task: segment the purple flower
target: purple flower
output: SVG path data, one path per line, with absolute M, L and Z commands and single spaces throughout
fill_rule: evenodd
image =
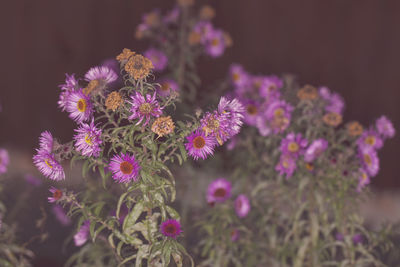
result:
M 66 109 L 68 113 L 69 111 L 69 117 L 79 123 L 83 123 L 81 122 L 87 121 L 91 118 L 93 111 L 92 104 L 90 100 L 90 97 L 84 94 L 81 88 L 79 91 L 75 91 L 70 93 L 67 100 Z
M 79 230 L 74 236 L 74 242 L 76 246 L 82 246 L 87 241 L 89 236 L 90 222 L 89 220 L 86 220 L 81 226 Z
M 65 174 L 63 168 L 57 160 L 55 159 L 54 154 L 48 152 L 40 149 L 37 149 L 37 154 L 33 156 L 33 161 L 34 163 L 41 173 L 50 179 L 58 181 L 65 179 Z
M 138 176 L 140 168 L 140 167 L 134 156 L 135 155 L 123 154 L 123 153 L 120 155 L 115 155 L 111 160 L 109 166 L 110 171 L 113 173 L 113 179 L 118 182 L 121 183 L 121 182 L 126 183 L 132 181 L 132 180 L 136 182 L 138 180 Z
M 248 124 L 249 125 L 254 126 L 256 125 L 256 121 L 259 115 L 260 111 L 260 104 L 255 101 L 251 100 L 248 100 L 244 102 L 245 109 L 244 118 L 244 122 Z
M 229 71 L 232 84 L 238 88 L 248 85 L 250 78 L 249 74 L 245 71 L 241 65 L 237 64 L 232 64 L 230 67 Z
M 251 207 L 250 205 L 250 201 L 249 200 L 245 195 L 242 194 L 238 196 L 235 201 L 235 209 L 238 216 L 238 217 L 242 218 L 246 216 L 249 212 Z
M 101 151 L 100 145 L 102 144 L 101 135 L 101 129 L 98 129 L 94 124 L 93 118 L 90 124 L 82 123 L 79 128 L 75 130 L 77 134 L 74 136 L 75 144 L 75 149 L 80 152 L 83 156 L 92 157 L 90 156 L 98 157 Z
M 352 240 L 354 245 L 355 245 L 359 244 L 363 242 L 363 236 L 360 234 L 355 234 L 354 236 L 353 234 Z
M 263 79 L 262 85 L 260 87 L 259 92 L 260 96 L 265 98 L 267 102 L 272 102 L 270 101 L 276 100 L 280 97 L 280 93 L 279 89 L 283 87 L 283 80 L 276 76 L 268 76 Z
M 304 154 L 304 160 L 307 162 L 311 162 L 313 161 L 321 155 L 328 147 L 328 142 L 324 139 L 321 138 L 319 139 L 314 140 L 306 150 Z
M 344 241 L 344 235 L 339 232 L 338 231 L 335 235 L 335 239 L 339 241 Z
M 380 137 L 378 133 L 374 130 L 370 129 L 371 130 L 364 131 L 363 133 L 357 141 L 357 143 L 360 148 L 373 149 L 380 149 L 383 145 L 383 141 Z
M 40 186 L 42 183 L 42 181 L 37 177 L 31 174 L 25 174 L 24 179 L 25 177 L 25 181 L 31 185 L 35 186 L 36 187 Z
M 214 137 L 210 136 L 206 136 L 204 132 L 203 131 L 198 129 L 190 134 L 190 135 L 186 137 L 187 141 L 187 143 L 185 143 L 185 147 L 189 155 L 193 157 L 196 161 L 200 158 L 205 159 L 209 156 L 207 155 L 212 155 L 214 151 L 214 147 L 216 146 L 216 142 Z
M 5 149 L 0 148 L 0 174 L 3 174 L 7 172 L 7 168 L 9 164 L 9 155 L 7 150 Z
M 47 198 L 49 203 L 53 203 L 59 200 L 63 197 L 63 191 L 52 186 L 51 186 L 49 190 L 51 192 L 52 196 Z
M 379 134 L 384 138 L 392 138 L 395 134 L 395 130 L 391 121 L 385 116 L 381 116 L 376 122 L 376 127 L 378 131 Z
M 341 115 L 342 115 L 344 107 L 344 101 L 342 97 L 339 94 L 335 93 L 331 93 L 329 89 L 326 87 L 320 87 L 319 90 L 319 94 L 326 102 L 325 110 L 329 113 L 337 113 Z
M 359 151 L 359 157 L 361 161 L 361 163 L 366 172 L 368 173 L 370 177 L 372 177 L 376 176 L 379 171 L 379 159 L 375 150 L 366 148 L 360 148 Z
M 39 138 L 39 145 L 41 150 L 51 153 L 53 149 L 53 144 L 54 140 L 52 134 L 48 131 L 44 131 L 46 132 L 42 132 L 40 137 Z
M 155 71 L 159 71 L 159 72 L 163 71 L 166 67 L 168 62 L 168 59 L 166 55 L 160 50 L 153 48 L 151 48 L 144 52 L 144 56 L 151 60 L 152 64 L 153 62 L 154 69 Z
M 85 80 L 89 82 L 95 80 L 103 84 L 108 84 L 113 82 L 117 80 L 118 76 L 112 69 L 106 66 L 98 66 L 96 67 L 92 67 L 85 75 Z
M 233 242 L 238 240 L 240 233 L 239 235 L 239 230 L 235 228 L 235 230 L 234 228 L 231 232 L 231 239 Z
M 156 99 L 156 95 L 155 91 L 152 97 L 150 94 L 146 94 L 146 98 L 138 92 L 136 92 L 136 94 L 131 96 L 132 102 L 127 102 L 132 105 L 131 110 L 132 114 L 129 118 L 129 120 L 135 119 L 139 118 L 139 121 L 135 124 L 137 125 L 141 123 L 143 119 L 147 119 L 144 125 L 145 126 L 147 125 L 151 117 L 159 117 L 162 113 L 162 109 L 159 105 Z
M 60 87 L 62 91 L 60 94 L 58 103 L 59 109 L 60 107 L 62 111 L 65 111 L 67 103 L 68 103 L 68 99 L 70 92 L 75 91 L 79 85 L 77 80 L 76 80 L 74 76 L 76 74 L 68 75 L 70 74 L 66 74 L 65 84 L 62 84 L 58 87 Z
M 194 26 L 193 31 L 200 34 L 200 40 L 202 44 L 206 45 L 212 35 L 214 30 L 213 26 L 210 22 L 206 21 L 200 21 Z
M 275 169 L 275 170 L 279 172 L 280 175 L 286 175 L 286 178 L 290 178 L 293 174 L 296 168 L 297 168 L 296 159 L 291 156 L 287 154 L 283 154 L 280 156 L 280 160 L 278 164 Z
M 291 117 L 291 112 L 293 111 L 293 107 L 283 100 L 275 100 L 267 107 L 263 115 L 258 118 L 256 122 L 256 125 L 259 130 L 264 130 L 266 133 L 265 127 L 269 128 L 274 134 L 278 134 L 286 130 L 290 123 Z
M 231 151 L 232 150 L 236 147 L 238 141 L 238 137 L 234 136 L 236 137 L 231 138 L 227 144 L 227 147 L 226 145 L 227 150 Z
M 288 134 L 284 137 L 286 138 L 282 139 L 280 149 L 282 153 L 283 154 L 287 154 L 291 156 L 292 157 L 296 158 L 300 155 L 304 153 L 304 150 L 308 143 L 307 139 L 303 139 L 301 133 L 296 134 L 292 132 Z
M 160 87 L 157 91 L 160 96 L 166 97 L 170 95 L 171 95 L 172 92 L 177 92 L 179 89 L 178 85 L 174 80 L 170 79 L 164 79 L 159 82 L 161 86 Z
M 67 226 L 71 224 L 71 220 L 67 215 L 61 205 L 55 205 L 52 207 L 52 211 L 57 220 L 64 226 Z
M 224 53 L 226 46 L 223 32 L 220 30 L 214 30 L 209 34 L 209 38 L 205 46 L 205 50 L 208 55 L 215 58 L 220 56 Z
M 182 233 L 181 225 L 180 225 L 179 221 L 173 219 L 169 219 L 161 223 L 160 227 L 160 231 L 164 236 L 174 238 L 174 239 Z
M 218 107 L 218 113 L 225 117 L 225 120 L 228 122 L 230 130 L 229 133 L 229 138 L 239 133 L 243 122 L 244 115 L 245 109 L 241 102 L 239 101 L 235 98 L 233 100 L 229 100 L 225 97 L 221 97 Z
M 370 179 L 367 172 L 363 169 L 361 167 L 359 172 L 360 174 L 357 189 L 358 192 L 361 192 L 362 188 L 363 188 L 370 183 Z
M 162 20 L 166 24 L 178 23 L 177 22 L 180 15 L 180 11 L 179 7 L 176 6 L 165 15 Z
M 231 187 L 232 187 L 230 182 L 224 178 L 220 178 L 215 180 L 208 186 L 207 195 L 207 202 L 210 203 L 220 202 L 219 203 L 226 201 L 231 195 Z

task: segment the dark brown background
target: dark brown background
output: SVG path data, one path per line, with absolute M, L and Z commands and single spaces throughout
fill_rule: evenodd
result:
M 359 119 L 365 126 L 373 122 L 379 115 L 384 114 L 391 118 L 400 131 L 399 89 L 400 85 L 399 65 L 400 59 L 400 0 L 340 0 L 330 1 L 312 0 L 300 1 L 278 0 L 216 0 L 208 2 L 217 9 L 216 25 L 230 32 L 234 40 L 234 45 L 222 58 L 211 62 L 206 60 L 201 64 L 208 64 L 208 75 L 214 78 L 222 78 L 230 62 L 240 62 L 253 73 L 276 74 L 290 73 L 297 74 L 300 82 L 327 86 L 339 92 L 345 97 L 347 106 L 344 118 L 348 120 Z M 0 101 L 4 110 L 0 115 L 0 145 L 22 149 L 32 154 L 40 132 L 47 129 L 64 141 L 71 140 L 74 124 L 57 107 L 59 90 L 57 86 L 63 82 L 65 72 L 81 76 L 92 66 L 100 63 L 103 59 L 116 56 L 125 46 L 141 52 L 145 47 L 145 43 L 134 40 L 134 30 L 143 13 L 155 7 L 166 8 L 172 7 L 174 0 L 71 0 L 67 1 L 47 0 L 16 0 L 2 2 L 0 14 L 1 36 L 0 48 L 1 58 Z M 382 172 L 372 182 L 379 187 L 400 187 L 398 176 L 400 169 L 399 159 L 400 142 L 397 136 L 380 151 Z M 199 4 L 207 2 L 198 0 Z

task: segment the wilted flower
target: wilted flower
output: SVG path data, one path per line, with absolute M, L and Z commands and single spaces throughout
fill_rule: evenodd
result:
M 149 27 L 157 27 L 159 26 L 161 22 L 160 17 L 160 12 L 158 9 L 154 9 L 154 10 L 150 12 L 143 15 L 142 18 L 143 24 Z
M 185 138 L 187 139 L 187 143 L 185 143 L 185 147 L 189 155 L 193 157 L 196 160 L 200 158 L 205 159 L 209 156 L 207 155 L 211 155 L 213 154 L 215 145 L 216 145 L 215 138 L 211 136 L 206 136 L 204 132 L 203 131 L 198 129 Z
M 131 110 L 132 114 L 129 118 L 129 120 L 135 119 L 139 119 L 139 120 L 136 124 L 136 125 L 140 124 L 143 120 L 144 119 L 146 119 L 144 126 L 148 124 L 151 117 L 159 117 L 162 113 L 162 111 L 156 99 L 156 95 L 155 91 L 152 97 L 150 94 L 146 94 L 146 98 L 138 92 L 136 92 L 136 94 L 131 96 L 132 102 L 127 102 L 132 105 Z
M 317 98 L 318 96 L 318 92 L 316 88 L 310 85 L 306 85 L 298 91 L 297 95 L 300 100 L 313 100 Z
M 215 13 L 216 13 L 214 8 L 208 5 L 204 5 L 200 10 L 199 15 L 200 19 L 205 20 L 211 20 L 214 16 L 215 18 Z
M 138 54 L 134 54 L 136 55 L 131 56 L 128 60 L 124 67 L 126 72 L 132 76 L 135 80 L 138 80 L 146 78 L 150 73 L 150 72 L 154 67 L 152 63 L 149 59 Z
M 120 155 L 115 155 L 111 160 L 109 166 L 110 171 L 112 172 L 112 176 L 114 180 L 120 183 L 127 183 L 132 181 L 132 180 L 136 182 L 138 180 L 138 176 L 140 168 L 140 167 L 134 155 L 125 154 L 121 153 Z
M 90 157 L 92 156 L 97 157 L 100 155 L 101 149 L 100 145 L 102 144 L 101 135 L 101 129 L 98 129 L 94 124 L 93 118 L 90 124 L 82 123 L 79 128 L 75 130 L 77 134 L 74 136 L 75 144 L 75 149 L 80 152 L 84 156 Z
M 249 200 L 245 195 L 242 194 L 238 196 L 235 201 L 235 209 L 238 216 L 242 218 L 246 216 L 249 212 L 251 207 L 250 205 L 250 201 Z
M 128 60 L 128 59 L 134 55 L 135 55 L 135 52 L 131 51 L 130 49 L 124 48 L 122 52 L 122 53 L 119 54 L 116 58 L 120 63 L 125 64 Z
M 175 127 L 174 123 L 169 115 L 166 117 L 160 117 L 155 120 L 151 128 L 152 132 L 156 133 L 159 137 L 172 133 Z
M 169 219 L 161 223 L 160 228 L 161 233 L 165 236 L 170 237 L 175 239 L 178 236 L 182 233 L 181 225 L 180 225 L 179 221 L 173 219 Z
M 392 138 L 395 134 L 395 130 L 391 121 L 385 116 L 381 116 L 376 122 L 376 127 L 380 135 L 385 138 Z
M 323 116 L 323 120 L 327 125 L 335 127 L 339 125 L 342 121 L 342 117 L 339 113 L 333 112 L 329 113 L 328 113 Z
M 355 121 L 354 121 L 347 124 L 347 131 L 349 135 L 355 137 L 361 135 L 363 132 L 363 127 L 359 122 Z
M 123 100 L 119 92 L 113 91 L 107 97 L 105 103 L 105 105 L 107 109 L 111 109 L 113 111 L 117 110 L 122 104 L 123 102 Z
M 223 202 L 227 200 L 231 195 L 231 189 L 232 187 L 230 182 L 224 178 L 220 178 L 215 180 L 208 186 L 207 195 L 207 203 Z

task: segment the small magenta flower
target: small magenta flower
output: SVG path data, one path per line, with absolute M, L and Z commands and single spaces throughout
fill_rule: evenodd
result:
M 331 91 L 326 87 L 320 87 L 319 90 L 319 94 L 322 99 L 326 101 L 325 111 L 329 113 L 336 113 L 342 115 L 345 106 L 343 98 L 338 94 L 336 93 L 331 93 Z
M 64 226 L 67 226 L 71 224 L 71 220 L 65 212 L 62 206 L 60 205 L 53 205 L 53 206 L 51 209 L 51 210 L 59 223 Z
M 308 143 L 307 139 L 302 138 L 302 134 L 300 133 L 296 134 L 292 132 L 291 131 L 283 140 L 282 138 L 280 149 L 283 154 L 287 154 L 291 156 L 292 157 L 296 158 L 304 153 L 304 150 Z
M 173 219 L 169 219 L 161 223 L 160 227 L 160 231 L 164 236 L 173 238 L 175 239 L 183 232 L 180 225 L 179 221 Z
M 9 155 L 7 150 L 1 148 L 0 151 L 0 174 L 3 174 L 7 172 L 7 168 L 9 164 Z
M 55 159 L 54 154 L 48 152 L 41 149 L 37 149 L 37 154 L 33 156 L 33 161 L 36 166 L 42 174 L 49 178 L 49 179 L 59 181 L 65 179 L 65 174 L 63 168 L 59 162 Z
M 260 96 L 265 98 L 268 103 L 270 103 L 275 100 L 279 99 L 281 93 L 280 93 L 279 89 L 283 87 L 283 80 L 276 76 L 266 76 L 268 77 L 264 78 L 259 90 L 259 92 Z
M 138 180 L 138 176 L 140 168 L 139 164 L 136 160 L 134 155 L 124 154 L 120 154 L 122 155 L 115 155 L 111 160 L 110 165 L 109 163 L 109 168 L 113 175 L 112 175 L 114 180 L 120 183 L 127 183 L 133 180 L 134 181 L 136 182 Z
M 368 130 L 363 132 L 363 133 L 357 141 L 357 143 L 360 148 L 367 149 L 380 149 L 383 145 L 383 141 L 379 135 L 375 130 L 370 129 Z
M 52 134 L 48 131 L 44 131 L 46 132 L 42 132 L 40 137 L 39 138 L 39 145 L 41 150 L 51 153 L 53 149 L 53 145 L 54 141 Z
M 144 56 L 149 59 L 150 59 L 153 64 L 154 68 L 155 71 L 159 71 L 159 72 L 163 71 L 166 67 L 168 62 L 168 58 L 167 57 L 163 52 L 159 50 L 154 48 L 151 48 L 144 52 Z
M 207 195 L 207 201 L 208 203 L 212 203 L 219 202 L 220 203 L 225 201 L 230 198 L 232 186 L 230 182 L 224 178 L 220 178 L 215 180 L 208 186 Z
M 311 162 L 313 161 L 321 155 L 328 147 L 328 142 L 324 139 L 321 138 L 319 139 L 314 140 L 306 150 L 304 154 L 304 160 L 307 162 Z
M 69 117 L 78 123 L 83 123 L 81 122 L 87 121 L 91 118 L 93 111 L 92 102 L 91 104 L 90 98 L 89 96 L 84 94 L 81 88 L 80 90 L 69 93 L 68 100 L 66 105 L 66 109 L 69 114 L 70 112 Z
M 198 33 L 200 36 L 200 41 L 204 46 L 209 41 L 211 36 L 212 36 L 213 32 L 214 29 L 212 24 L 210 22 L 206 21 L 200 21 L 194 26 L 193 31 L 194 32 Z
M 79 230 L 74 236 L 74 242 L 77 247 L 81 246 L 87 242 L 89 234 L 90 222 L 89 220 L 86 220 L 81 226 Z
M 52 186 L 51 187 L 49 190 L 52 194 L 52 196 L 47 198 L 49 203 L 53 203 L 59 200 L 63 197 L 63 191 Z
M 177 22 L 180 15 L 180 11 L 179 7 L 176 6 L 168 12 L 162 19 L 162 21 L 166 24 L 178 23 Z
M 257 122 L 257 126 L 260 130 L 266 123 L 264 120 L 267 120 L 268 125 L 271 130 L 275 134 L 281 133 L 288 128 L 291 118 L 291 114 L 293 110 L 292 106 L 283 100 L 275 100 L 267 107 L 263 115 L 259 117 L 264 119 Z
M 286 178 L 290 178 L 293 174 L 295 170 L 297 167 L 296 159 L 293 157 L 287 154 L 282 154 L 279 162 L 275 169 L 277 171 L 281 174 L 279 175 L 286 175 Z
M 359 151 L 359 157 L 361 161 L 361 163 L 364 169 L 369 175 L 371 177 L 372 177 L 376 176 L 379 171 L 379 159 L 375 150 L 371 149 L 364 148 L 360 148 Z
M 248 124 L 249 125 L 254 126 L 256 125 L 256 121 L 259 115 L 260 111 L 260 104 L 253 100 L 246 100 L 248 101 L 244 101 L 245 112 L 244 115 L 244 122 Z
M 220 30 L 212 30 L 209 34 L 208 39 L 205 46 L 205 50 L 208 55 L 215 58 L 220 56 L 224 53 L 226 46 L 225 42 L 224 33 Z
M 245 109 L 243 105 L 239 100 L 235 98 L 231 100 L 229 100 L 225 97 L 221 97 L 218 107 L 217 111 L 221 116 L 221 120 L 223 116 L 225 118 L 224 119 L 227 124 L 228 131 L 227 132 L 228 134 L 227 139 L 228 139 L 235 135 L 239 133 L 242 126 L 244 117 Z
M 352 236 L 352 240 L 354 245 L 355 245 L 359 244 L 363 242 L 363 238 L 362 234 L 356 234 Z
M 210 136 L 206 136 L 204 132 L 202 130 L 198 129 L 190 134 L 190 135 L 186 137 L 187 141 L 187 143 L 185 143 L 185 147 L 189 155 L 193 157 L 196 161 L 200 158 L 205 159 L 209 156 L 207 155 L 212 155 L 214 151 L 214 147 L 216 146 L 216 142 L 214 137 Z
M 395 133 L 395 129 L 391 121 L 385 116 L 381 116 L 376 122 L 376 127 L 378 131 L 379 134 L 384 138 L 390 138 L 394 137 Z
M 75 144 L 75 149 L 80 152 L 84 156 L 92 157 L 90 156 L 98 157 L 101 151 L 100 145 L 102 144 L 101 135 L 101 129 L 98 129 L 94 124 L 93 118 L 90 124 L 82 123 L 79 128 L 75 130 L 77 134 L 74 136 Z
M 164 97 L 166 97 L 170 95 L 174 92 L 178 92 L 179 91 L 179 87 L 176 81 L 175 81 L 171 79 L 164 79 L 159 82 L 161 86 L 160 87 L 157 91 L 158 94 Z
M 100 83 L 104 84 L 108 84 L 113 82 L 117 80 L 118 79 L 118 75 L 110 68 L 106 66 L 95 66 L 97 67 L 92 67 L 85 75 L 85 80 L 89 82 L 96 80 Z
M 246 216 L 249 213 L 250 209 L 251 208 L 249 199 L 244 195 L 242 194 L 238 196 L 235 201 L 235 209 L 238 216 L 238 217 L 242 218 Z
M 150 94 L 146 94 L 146 98 L 138 92 L 136 92 L 136 94 L 132 96 L 131 95 L 132 102 L 127 102 L 132 105 L 131 110 L 132 114 L 129 118 L 129 120 L 135 119 L 139 119 L 139 120 L 136 124 L 136 125 L 140 124 L 143 120 L 143 119 L 147 119 L 144 125 L 145 126 L 147 125 L 151 117 L 158 117 L 162 114 L 162 110 L 159 105 L 156 99 L 156 95 L 155 91 L 152 97 Z
M 249 84 L 250 78 L 249 74 L 247 73 L 241 65 L 237 64 L 232 64 L 230 67 L 229 71 L 232 84 L 238 88 L 241 88 Z

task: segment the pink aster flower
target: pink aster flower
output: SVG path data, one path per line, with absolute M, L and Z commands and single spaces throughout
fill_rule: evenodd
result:
M 222 31 L 220 30 L 212 30 L 208 37 L 209 38 L 205 45 L 205 50 L 208 55 L 215 58 L 221 56 L 224 52 L 226 47 L 224 35 Z
M 48 152 L 40 149 L 37 149 L 37 154 L 33 156 L 33 161 L 36 166 L 42 174 L 49 178 L 49 179 L 59 181 L 65 179 L 65 174 L 63 168 L 60 163 L 56 160 L 54 154 Z
M 230 138 L 235 135 L 239 133 L 242 126 L 244 117 L 245 109 L 243 105 L 239 100 L 235 98 L 231 100 L 229 100 L 225 97 L 221 97 L 220 101 L 219 102 L 217 111 L 220 114 L 224 117 L 228 125 L 227 127 L 230 129 L 228 133 Z
M 53 205 L 52 208 L 52 212 L 56 218 L 59 223 L 64 226 L 68 226 L 72 223 L 71 220 L 66 213 L 61 205 Z
M 210 203 L 220 202 L 219 203 L 226 201 L 231 195 L 231 189 L 232 187 L 230 182 L 224 178 L 220 178 L 215 180 L 208 186 L 207 195 L 207 202 Z
M 106 66 L 95 66 L 97 67 L 92 67 L 85 75 L 85 80 L 89 82 L 95 80 L 103 84 L 108 84 L 113 82 L 117 80 L 118 79 L 118 75 L 110 68 Z
M 136 94 L 131 96 L 132 102 L 127 102 L 132 105 L 131 110 L 132 114 L 129 118 L 129 120 L 135 119 L 139 119 L 139 121 L 135 124 L 137 125 L 141 123 L 143 119 L 147 119 L 144 125 L 145 126 L 148 124 L 151 117 L 159 117 L 162 113 L 162 109 L 159 105 L 156 99 L 156 95 L 155 91 L 152 97 L 150 94 L 146 94 L 146 98 L 138 92 L 136 92 Z
M 77 247 L 81 246 L 87 242 L 89 235 L 90 225 L 90 221 L 88 220 L 86 220 L 81 226 L 79 230 L 74 236 L 74 242 Z
M 169 219 L 161 223 L 160 227 L 160 231 L 164 236 L 173 238 L 175 239 L 183 232 L 180 225 L 179 221 L 173 219 Z
M 267 102 L 272 102 L 270 101 L 277 100 L 280 96 L 280 91 L 279 89 L 283 87 L 283 80 L 276 76 L 266 76 L 268 77 L 264 78 L 259 90 L 259 92 L 260 96 L 265 98 Z
M 44 131 L 46 132 L 42 132 L 40 137 L 39 138 L 39 143 L 40 149 L 45 151 L 51 153 L 53 149 L 53 144 L 54 140 L 52 134 L 48 131 Z
M 24 179 L 25 177 L 25 181 L 31 185 L 35 186 L 36 187 L 40 186 L 42 183 L 42 181 L 37 177 L 31 174 L 25 174 Z
M 260 111 L 260 104 L 255 101 L 251 100 L 246 100 L 248 101 L 244 101 L 245 110 L 244 117 L 244 122 L 249 125 L 254 126 L 256 125 L 256 121 L 259 115 Z
M 180 15 L 180 8 L 177 6 L 176 6 L 171 10 L 163 17 L 162 21 L 166 24 L 178 23 L 177 22 Z
M 70 92 L 77 90 L 79 86 L 78 82 L 75 78 L 73 73 L 72 75 L 66 74 L 65 84 L 62 84 L 58 87 L 60 87 L 62 91 L 60 94 L 58 103 L 59 109 L 60 107 L 62 111 L 65 111 L 67 103 L 68 103 L 68 99 Z
M 153 64 L 155 72 L 156 71 L 162 72 L 167 66 L 168 60 L 167 56 L 160 50 L 153 48 L 151 48 L 144 52 L 144 56 L 149 59 L 150 59 Z
M 360 148 L 373 149 L 380 149 L 383 145 L 383 141 L 379 135 L 375 130 L 370 129 L 368 130 L 363 132 L 363 133 L 359 138 L 357 141 L 357 143 Z
M 193 31 L 200 34 L 200 39 L 201 43 L 205 45 L 210 39 L 211 35 L 212 37 L 213 31 L 214 29 L 212 24 L 210 22 L 206 21 L 200 21 L 194 26 Z
M 282 139 L 280 149 L 282 153 L 283 154 L 287 154 L 294 158 L 296 158 L 300 155 L 304 154 L 305 147 L 306 147 L 308 142 L 307 139 L 302 138 L 302 134 L 300 133 L 296 134 L 292 132 L 288 134 L 284 137 L 286 138 Z
M 275 100 L 268 106 L 261 116 L 257 117 L 256 125 L 259 130 L 261 134 L 265 136 L 263 133 L 268 133 L 272 132 L 275 134 L 281 133 L 288 128 L 291 118 L 291 114 L 293 110 L 293 107 L 283 100 Z
M 250 81 L 250 76 L 244 69 L 241 65 L 237 64 L 232 64 L 229 69 L 230 77 L 232 84 L 237 88 L 241 88 L 245 86 L 247 86 Z
M 7 172 L 7 168 L 9 164 L 9 155 L 7 150 L 5 149 L 0 148 L 0 174 L 3 174 Z
M 242 194 L 238 196 L 235 201 L 235 209 L 238 216 L 238 217 L 242 218 L 246 216 L 249 212 L 251 207 L 250 205 L 250 201 L 249 200 L 245 195 Z
M 306 162 L 310 162 L 313 161 L 321 155 L 328 147 L 328 142 L 324 139 L 321 138 L 319 139 L 314 140 L 306 150 L 304 154 L 304 159 Z
M 210 136 L 206 136 L 204 132 L 203 131 L 198 129 L 190 134 L 190 135 L 186 137 L 187 141 L 187 143 L 185 143 L 185 147 L 189 155 L 193 157 L 196 161 L 200 158 L 205 159 L 209 156 L 207 155 L 212 155 L 214 151 L 214 147 L 216 146 L 216 142 L 214 137 Z
M 53 203 L 59 200 L 63 197 L 63 191 L 52 186 L 51 186 L 49 190 L 51 193 L 52 194 L 51 197 L 48 197 L 48 201 L 49 203 Z
M 164 79 L 159 82 L 161 86 L 158 88 L 157 93 L 162 96 L 165 97 L 166 97 L 172 94 L 172 92 L 177 92 L 179 91 L 179 87 L 176 81 L 175 81 L 171 79 Z
M 75 121 L 79 123 L 83 123 L 81 122 L 87 121 L 91 118 L 93 111 L 92 102 L 91 104 L 90 97 L 86 95 L 82 92 L 82 88 L 80 90 L 72 92 L 69 94 L 67 103 L 66 108 L 67 112 L 70 112 L 69 117 Z
M 361 192 L 362 188 L 363 188 L 370 183 L 370 179 L 368 173 L 363 169 L 361 167 L 359 172 L 360 174 L 358 182 L 357 191 L 360 192 Z
M 376 176 L 379 171 L 379 159 L 375 150 L 373 149 L 364 148 L 360 148 L 359 151 L 359 157 L 361 161 L 361 163 L 364 169 L 369 175 L 371 177 L 372 177 Z
M 320 97 L 326 101 L 326 103 L 325 110 L 330 113 L 334 112 L 339 114 L 342 115 L 345 106 L 343 98 L 338 94 L 336 93 L 331 93 L 331 91 L 326 87 L 320 87 L 319 89 L 319 93 Z
M 109 168 L 112 173 L 113 179 L 118 182 L 121 183 L 127 183 L 133 180 L 134 181 L 136 182 L 138 180 L 138 176 L 140 168 L 139 164 L 136 160 L 134 155 L 124 154 L 120 154 L 122 155 L 115 155 L 111 160 L 109 166 Z
M 279 172 L 280 175 L 284 175 L 285 174 L 287 179 L 291 177 L 297 167 L 296 159 L 291 156 L 287 154 L 283 154 L 280 156 L 280 160 L 278 164 L 275 169 L 275 170 Z
M 384 138 L 390 138 L 394 137 L 395 133 L 395 129 L 391 121 L 385 116 L 381 116 L 376 122 L 376 127 L 378 131 L 379 134 Z
M 92 157 L 90 156 L 98 157 L 101 151 L 100 145 L 102 144 L 101 135 L 101 129 L 98 129 L 94 124 L 93 118 L 90 124 L 82 123 L 79 128 L 75 130 L 77 134 L 74 136 L 75 144 L 75 149 L 80 152 L 84 156 Z

